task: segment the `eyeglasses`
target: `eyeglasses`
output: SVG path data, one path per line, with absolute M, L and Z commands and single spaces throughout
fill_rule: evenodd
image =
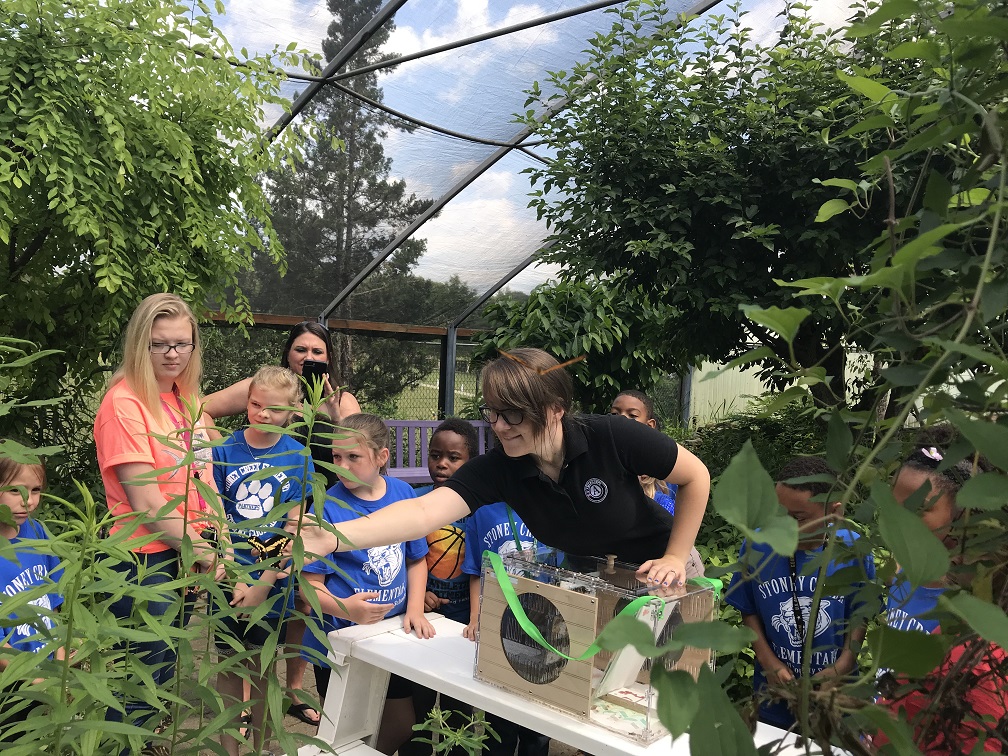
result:
M 193 351 L 195 347 L 195 343 L 182 343 L 172 344 L 161 342 L 152 342 L 149 346 L 150 352 L 155 354 L 166 355 L 174 350 L 177 354 L 181 355 L 188 354 Z
M 509 426 L 516 426 L 522 423 L 524 418 L 522 410 L 514 409 L 498 410 L 482 404 L 479 409 L 482 416 L 486 422 L 492 425 L 501 417 Z

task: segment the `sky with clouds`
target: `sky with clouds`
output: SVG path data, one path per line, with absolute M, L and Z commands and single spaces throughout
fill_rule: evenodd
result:
M 608 28 L 612 21 L 599 11 L 569 20 L 535 28 L 404 64 L 380 79 L 387 105 L 419 119 L 464 132 L 504 140 L 517 130 L 510 117 L 524 108 L 524 90 L 550 70 L 569 69 L 582 52 L 594 30 Z M 428 250 L 416 272 L 443 281 L 456 272 L 479 290 L 485 290 L 537 247 L 547 231 L 528 207 L 529 179 L 519 172 L 536 163 L 529 157 L 514 154 L 503 159 L 455 198 L 416 234 L 428 241 Z M 395 27 L 386 47 L 400 56 L 426 50 L 580 5 L 564 0 L 542 3 L 507 0 L 408 0 L 395 15 Z M 216 21 L 233 47 L 263 54 L 291 42 L 318 54 L 331 17 L 326 3 L 315 0 L 225 0 L 226 13 Z M 419 196 L 438 197 L 494 149 L 476 147 L 454 140 L 415 132 L 390 134 L 384 146 L 392 160 L 392 175 L 403 180 Z M 770 41 L 780 29 L 782 0 L 749 0 L 744 3 L 755 39 Z M 830 26 L 841 26 L 848 4 L 831 0 L 811 0 L 812 14 Z M 526 290 L 546 279 L 553 271 L 546 266 L 526 271 L 513 281 L 510 288 Z M 728 12 L 723 4 L 713 12 Z

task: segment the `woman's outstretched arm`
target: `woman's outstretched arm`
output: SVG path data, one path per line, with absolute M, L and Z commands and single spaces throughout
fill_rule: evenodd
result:
M 425 537 L 430 533 L 468 514 L 470 509 L 460 495 L 443 486 L 422 496 L 395 502 L 369 515 L 341 523 L 337 527 L 339 536 L 313 523 L 310 516 L 305 517 L 300 532 L 294 535 L 302 539 L 306 556 L 309 560 L 338 551 L 346 551 L 404 542 Z M 296 522 L 287 527 L 296 531 Z
M 214 419 L 231 416 L 245 412 L 247 407 L 249 388 L 251 384 L 251 378 L 246 378 L 226 388 L 204 397 L 204 411 Z

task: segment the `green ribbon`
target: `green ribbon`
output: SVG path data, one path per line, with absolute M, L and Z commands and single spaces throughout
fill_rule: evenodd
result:
M 695 577 L 687 580 L 687 584 L 696 586 L 702 588 L 708 588 L 712 590 L 716 599 L 720 599 L 721 594 L 723 590 L 723 581 L 714 578 L 702 577 Z
M 483 553 L 484 559 L 489 559 L 506 602 L 523 630 L 540 645 L 555 654 L 570 661 L 579 661 L 591 658 L 602 650 L 598 643 L 598 636 L 580 656 L 571 657 L 553 647 L 542 635 L 538 628 L 527 616 L 520 602 L 498 552 L 487 550 Z M 652 602 L 660 603 L 659 614 L 664 611 L 666 602 L 662 597 L 648 595 L 635 598 L 615 616 L 634 615 L 642 608 Z M 689 579 L 686 583 L 713 590 L 716 597 L 720 597 L 723 586 L 722 581 L 712 578 L 699 577 Z

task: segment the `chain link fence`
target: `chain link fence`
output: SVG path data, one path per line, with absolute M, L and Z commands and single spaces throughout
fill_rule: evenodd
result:
M 365 335 L 339 336 L 334 333 L 335 349 L 346 350 L 353 373 L 343 377 L 344 384 L 358 399 L 364 411 L 390 419 L 429 420 L 439 419 L 438 394 L 441 345 L 439 340 L 420 342 Z M 257 326 L 247 329 L 247 336 L 232 325 L 215 324 L 201 326 L 204 349 L 203 385 L 206 395 L 253 375 L 261 365 L 278 364 L 290 330 L 287 326 Z M 455 415 L 477 419 L 478 372 L 469 367 L 474 344 L 459 343 L 455 368 Z M 236 417 L 238 425 L 244 421 Z

